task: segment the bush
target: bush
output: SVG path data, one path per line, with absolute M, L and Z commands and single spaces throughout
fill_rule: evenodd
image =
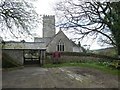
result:
M 120 67 L 120 61 L 118 60 L 116 60 L 114 61 L 108 64 L 110 65 L 108 66 L 119 69 Z

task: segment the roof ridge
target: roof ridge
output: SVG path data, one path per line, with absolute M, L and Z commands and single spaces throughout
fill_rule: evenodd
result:
M 46 46 L 48 46 L 53 39 L 61 32 L 62 32 L 62 30 L 58 30 L 60 31 L 52 37 L 50 41 Z

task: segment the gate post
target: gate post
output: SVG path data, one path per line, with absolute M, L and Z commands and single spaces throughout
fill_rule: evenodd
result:
M 40 50 L 40 65 L 43 66 L 44 65 L 45 57 L 45 50 Z
M 23 66 L 25 63 L 25 50 L 23 48 Z
M 39 63 L 41 67 L 41 56 L 40 49 L 38 50 L 39 58 Z

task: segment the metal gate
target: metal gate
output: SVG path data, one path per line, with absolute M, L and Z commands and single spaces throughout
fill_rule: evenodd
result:
M 23 56 L 24 60 L 24 65 L 40 64 L 38 65 L 42 66 L 43 65 L 45 56 L 45 50 L 36 50 L 32 49 L 30 50 L 26 50 L 22 51 L 24 52 Z

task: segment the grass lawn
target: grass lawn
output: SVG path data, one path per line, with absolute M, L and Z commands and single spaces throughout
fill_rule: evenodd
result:
M 109 67 L 100 63 L 63 63 L 59 64 L 46 64 L 42 67 L 46 68 L 59 67 L 67 67 L 65 66 L 69 67 L 73 66 L 87 68 L 92 68 L 97 69 L 106 73 L 112 74 L 115 75 L 120 75 L 120 71 L 117 69 Z

